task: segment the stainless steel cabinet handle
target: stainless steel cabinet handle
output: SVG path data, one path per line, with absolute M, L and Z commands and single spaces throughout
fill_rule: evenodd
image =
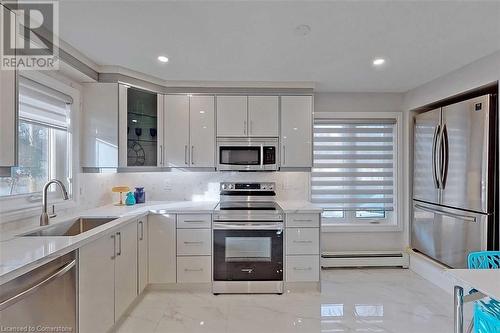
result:
M 312 220 L 310 219 L 293 219 L 294 222 L 312 222 Z
M 438 190 L 440 188 L 440 184 L 438 180 L 437 171 L 438 168 L 436 164 L 437 162 L 437 155 L 436 157 L 437 151 L 436 152 L 437 145 L 438 135 L 440 131 L 440 125 L 437 125 L 434 132 L 432 147 L 432 172 L 435 186 Z
M 202 272 L 203 270 L 202 268 L 196 269 L 191 269 L 185 268 L 184 271 L 187 272 Z
M 163 147 L 164 146 L 160 145 L 160 165 L 163 165 Z
M 40 282 L 33 286 L 19 293 L 0 303 L 0 311 L 8 307 L 12 304 L 29 295 L 33 293 L 43 286 L 51 282 L 51 281 L 60 277 L 66 273 L 76 265 L 76 259 L 61 268 L 57 271 Z
M 252 120 L 250 121 L 249 132 L 251 134 L 253 134 L 253 121 Z
M 191 164 L 195 164 L 194 159 L 194 145 L 192 145 L 191 148 Z
M 202 244 L 205 242 L 201 241 L 184 241 L 184 244 L 189 245 L 195 245 Z
M 297 271 L 308 271 L 312 270 L 312 267 L 302 268 L 296 267 L 292 268 Z
M 292 242 L 297 243 L 303 244 L 308 243 L 312 243 L 312 240 L 295 240 Z
M 458 214 L 449 212 L 445 212 L 438 210 L 433 209 L 417 204 L 415 204 L 415 208 L 423 210 L 429 212 L 444 216 L 446 216 L 458 219 L 469 222 L 476 222 L 476 217 Z
M 283 164 L 286 164 L 286 147 L 283 143 Z
M 184 161 L 187 166 L 188 164 L 188 158 L 187 155 L 188 157 L 187 149 L 188 151 L 188 147 L 189 146 L 185 145 L 185 161 Z
M 111 258 L 113 261 L 116 257 L 116 237 L 113 233 L 113 235 L 111 235 L 111 239 L 113 239 L 113 256 L 112 254 Z
M 144 238 L 144 232 L 143 221 L 139 221 L 140 231 L 140 236 L 139 240 L 143 240 Z
M 244 135 L 247 135 L 247 122 L 245 119 L 244 124 Z
M 203 223 L 206 221 L 202 220 L 184 220 L 185 223 Z
M 119 256 L 121 255 L 122 251 L 122 243 L 121 232 L 117 232 L 116 234 L 118 238 L 118 251 L 116 255 Z

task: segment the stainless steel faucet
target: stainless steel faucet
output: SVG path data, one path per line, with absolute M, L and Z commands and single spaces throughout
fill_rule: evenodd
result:
M 47 212 L 47 196 L 48 188 L 53 184 L 57 184 L 61 189 L 63 197 L 64 200 L 68 200 L 69 198 L 67 191 L 63 183 L 60 181 L 56 179 L 52 179 L 45 184 L 43 188 L 42 195 L 42 213 L 40 217 L 40 226 L 45 226 L 49 224 L 49 216 Z M 56 215 L 54 214 L 51 216 L 53 217 Z

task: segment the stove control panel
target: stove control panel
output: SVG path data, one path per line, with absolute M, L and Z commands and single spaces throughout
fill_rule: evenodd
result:
M 259 183 L 239 183 L 225 182 L 220 184 L 220 190 L 223 191 L 274 191 L 275 189 L 275 183 L 271 182 Z

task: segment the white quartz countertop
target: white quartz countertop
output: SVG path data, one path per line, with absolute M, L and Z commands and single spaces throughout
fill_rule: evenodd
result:
M 182 201 L 180 202 L 150 202 L 133 206 L 122 206 L 108 205 L 85 211 L 81 211 L 76 214 L 57 217 L 51 221 L 51 225 L 70 220 L 77 217 L 116 217 L 117 219 L 76 236 L 32 237 L 19 237 L 18 235 L 42 229 L 47 227 L 32 228 L 28 230 L 19 230 L 0 242 L 0 284 L 7 282 L 62 255 L 72 251 L 102 236 L 112 232 L 133 221 L 152 212 L 165 213 L 211 213 L 218 202 L 204 202 Z
M 52 225 L 79 217 L 114 217 L 118 219 L 75 236 L 34 237 L 20 237 L 19 235 L 35 231 L 46 227 L 31 228 L 17 231 L 8 235 L 3 235 L 0 244 L 0 285 L 15 278 L 60 256 L 72 251 L 105 235 L 111 233 L 142 216 L 152 213 L 164 214 L 191 213 L 212 213 L 218 202 L 192 201 L 151 201 L 144 204 L 140 204 L 132 206 L 122 206 L 108 205 L 55 218 L 50 221 Z M 278 201 L 285 213 L 320 213 L 322 209 L 306 201 Z
M 278 205 L 282 208 L 285 213 L 320 213 L 324 210 L 323 209 L 312 203 L 308 201 L 278 201 Z
M 464 284 L 474 288 L 486 295 L 497 300 L 500 300 L 500 269 L 451 269 L 446 271 L 454 278 L 458 280 L 458 284 Z

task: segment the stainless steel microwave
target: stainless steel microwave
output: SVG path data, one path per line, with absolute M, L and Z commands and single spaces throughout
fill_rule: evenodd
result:
M 278 155 L 279 143 L 278 138 L 217 138 L 217 170 L 222 171 L 273 171 L 278 170 Z

